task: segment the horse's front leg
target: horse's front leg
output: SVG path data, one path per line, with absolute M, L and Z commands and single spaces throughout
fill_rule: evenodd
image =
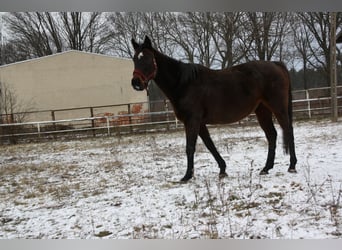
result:
M 199 123 L 197 124 L 193 122 L 189 123 L 185 123 L 186 140 L 186 146 L 187 164 L 187 168 L 185 176 L 180 181 L 185 182 L 189 180 L 193 177 L 194 171 L 194 155 L 196 147 L 196 143 L 199 132 Z
M 219 166 L 220 169 L 219 178 L 222 178 L 227 176 L 226 171 L 226 164 L 224 160 L 218 152 L 211 138 L 208 130 L 205 124 L 203 124 L 200 128 L 199 135 L 202 139 L 205 145 L 212 154 L 217 162 Z

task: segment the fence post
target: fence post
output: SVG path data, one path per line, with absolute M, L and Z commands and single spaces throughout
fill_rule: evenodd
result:
M 170 120 L 168 110 L 169 112 L 168 104 L 166 99 L 164 99 L 164 106 L 165 108 L 164 109 L 166 113 L 167 111 L 166 115 L 167 127 L 167 131 L 171 130 L 170 129 L 170 127 L 169 120 Z
M 311 119 L 311 103 L 310 99 L 309 90 L 307 89 L 305 91 L 306 93 L 306 97 L 307 101 L 308 111 L 309 119 Z
M 95 126 L 95 122 L 93 118 L 91 121 L 92 126 L 93 130 L 92 128 L 93 133 L 93 137 L 97 136 L 96 135 L 95 128 L 94 130 Z M 92 119 L 94 116 L 94 114 L 93 107 L 90 107 L 90 113 Z
M 39 139 L 41 136 L 40 132 L 41 133 L 40 123 L 38 121 L 37 126 L 37 130 Z
M 110 117 L 106 116 L 107 130 L 108 136 L 110 136 L 111 135 L 110 130 L 110 125 L 109 118 Z
M 51 111 L 52 122 L 53 121 L 55 121 L 55 111 Z
M 129 120 L 129 123 L 130 127 L 129 125 L 130 131 L 131 134 L 133 131 L 132 123 L 131 110 L 131 106 L 130 102 L 127 106 L 128 110 L 128 112 L 129 118 L 128 116 Z
M 55 118 L 55 111 L 51 111 L 52 121 L 53 121 L 57 120 Z M 53 123 L 54 132 L 55 130 L 56 132 L 57 128 L 56 123 Z M 53 135 L 55 140 L 57 137 L 57 136 L 55 133 Z

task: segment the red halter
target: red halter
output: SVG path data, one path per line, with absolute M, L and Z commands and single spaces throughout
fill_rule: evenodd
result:
M 155 59 L 153 56 L 153 64 L 154 68 L 152 72 L 146 76 L 142 71 L 138 69 L 134 69 L 133 73 L 133 77 L 138 78 L 141 80 L 144 85 L 144 87 L 146 90 L 148 86 L 148 82 L 156 77 L 157 71 L 157 64 Z

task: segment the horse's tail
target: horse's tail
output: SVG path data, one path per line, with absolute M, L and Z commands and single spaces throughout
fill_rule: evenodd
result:
M 289 85 L 288 96 L 288 108 L 289 126 L 289 134 L 290 138 L 287 138 L 286 142 L 285 151 L 287 155 L 289 152 L 289 143 L 294 143 L 293 130 L 293 112 L 292 99 L 293 101 L 292 94 L 291 81 L 290 76 L 288 71 L 287 70 L 288 76 Z
M 284 128 L 283 130 L 283 136 L 284 150 L 287 155 L 289 152 L 289 146 L 291 142 L 291 140 L 295 140 L 293 138 L 293 124 L 292 126 L 293 121 L 293 117 L 292 98 L 292 91 L 291 80 L 289 72 L 286 66 L 283 62 L 273 62 L 282 69 L 285 73 L 287 78 L 288 84 L 288 106 L 287 108 L 289 125 L 288 130 L 289 128 L 289 133 L 286 133 Z

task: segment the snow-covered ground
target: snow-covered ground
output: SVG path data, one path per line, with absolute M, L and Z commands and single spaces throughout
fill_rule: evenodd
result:
M 185 173 L 186 165 L 184 132 L 163 133 L 69 141 L 0 146 L 0 238 L 161 238 L 165 239 L 222 238 L 272 238 L 276 239 L 311 238 L 342 238 L 342 123 L 332 123 L 328 121 L 314 122 L 298 122 L 294 124 L 298 165 L 298 174 L 287 173 L 289 156 L 283 154 L 281 133 L 279 129 L 275 166 L 266 177 L 257 175 L 266 161 L 267 144 L 262 130 L 258 127 L 218 127 L 210 129 L 214 141 L 227 163 L 229 177 L 219 181 L 218 174 L 219 170 L 213 158 L 199 139 L 195 156 L 195 178 L 184 185 L 178 182 Z

